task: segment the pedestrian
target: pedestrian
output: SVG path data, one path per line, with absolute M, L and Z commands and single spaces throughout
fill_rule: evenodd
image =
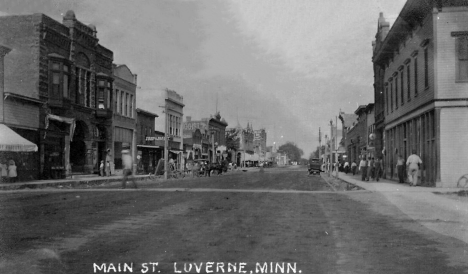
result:
M 350 170 L 349 166 L 349 162 L 347 160 L 344 164 L 344 171 L 347 175 L 348 174 Z
M 404 184 L 405 183 L 404 172 L 404 160 L 401 154 L 400 156 L 399 154 L 396 167 L 399 181 L 400 184 Z
M 0 162 L 0 179 L 1 177 L 0 182 L 6 183 L 7 181 L 8 183 L 8 167 L 6 163 L 4 163 Z
M 132 182 L 134 186 L 135 190 L 136 189 L 138 188 L 134 178 L 132 170 L 133 168 L 133 160 L 130 154 L 130 150 L 126 149 L 122 150 L 122 156 L 123 172 L 122 187 L 120 188 L 124 189 L 126 188 L 126 184 L 129 178 Z
M 351 165 L 352 174 L 354 175 L 356 174 L 357 166 L 356 162 L 354 159 Z
M 9 160 L 8 171 L 8 179 L 10 183 L 16 182 L 17 180 L 17 166 L 15 164 L 14 160 L 10 159 L 12 160 Z
M 101 160 L 100 167 L 100 176 L 104 176 L 105 168 L 104 160 Z
M 422 165 L 422 161 L 420 158 L 416 153 L 416 149 L 412 149 L 412 155 L 409 156 L 406 162 L 406 164 L 408 172 L 408 178 L 410 181 L 410 186 L 417 186 L 418 184 L 418 179 L 420 167 L 421 163 Z
M 371 178 L 374 179 L 374 159 L 373 157 L 369 157 L 367 175 L 367 180 L 368 182 Z
M 378 182 L 380 177 L 382 166 L 382 162 L 381 158 L 377 158 L 374 163 L 374 175 L 377 182 Z
M 105 174 L 106 176 L 110 176 L 111 174 L 111 167 L 112 159 L 111 150 L 109 147 L 107 150 L 105 162 Z
M 362 157 L 362 158 L 359 165 L 359 169 L 361 172 L 361 179 L 362 181 L 366 181 L 367 179 L 367 167 L 368 169 L 367 163 L 368 165 L 366 157 Z

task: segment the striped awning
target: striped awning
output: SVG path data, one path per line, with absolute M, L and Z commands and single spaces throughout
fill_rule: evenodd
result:
M 0 151 L 26 152 L 34 152 L 38 151 L 37 145 L 24 138 L 15 132 L 7 126 L 3 124 L 0 124 Z

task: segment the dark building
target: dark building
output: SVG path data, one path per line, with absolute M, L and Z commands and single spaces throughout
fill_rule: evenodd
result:
M 60 23 L 43 14 L 8 16 L 0 16 L 0 42 L 13 50 L 5 60 L 5 94 L 17 105 L 23 105 L 19 108 L 4 107 L 8 115 L 16 116 L 15 112 L 21 111 L 19 118 L 25 120 L 23 132 L 18 132 L 26 138 L 38 144 L 39 148 L 38 176 L 45 178 L 62 177 L 71 173 L 90 173 L 97 172 L 100 158 L 99 151 L 111 146 L 112 138 L 112 107 L 110 103 L 112 99 L 112 70 L 113 52 L 99 44 L 94 25 L 86 25 L 77 20 L 73 11 L 68 11 Z M 97 94 L 102 94 L 102 105 L 98 98 Z
M 218 111 L 216 114 L 208 120 L 208 124 L 211 136 L 210 140 L 212 145 L 209 150 L 211 151 L 210 156 L 211 162 L 216 162 L 221 160 L 224 154 L 224 158 L 228 157 L 227 156 L 226 151 L 226 137 L 225 139 L 226 132 L 226 128 L 228 125 L 222 117 Z

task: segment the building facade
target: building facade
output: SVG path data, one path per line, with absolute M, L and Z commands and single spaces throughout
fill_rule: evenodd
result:
M 113 64 L 113 79 L 114 77 L 112 96 L 107 98 L 99 90 L 98 95 L 98 112 L 101 111 L 103 102 L 107 99 L 112 105 L 113 113 L 110 113 L 107 109 L 107 114 L 112 114 L 112 126 L 113 130 L 111 147 L 111 154 L 114 160 L 115 169 L 119 170 L 122 169 L 122 153 L 121 153 L 123 146 L 130 147 L 133 159 L 136 159 L 137 151 L 136 143 L 137 127 L 137 119 L 136 98 L 137 75 L 132 73 L 126 65 L 119 65 Z M 154 131 L 154 126 L 152 132 Z
M 211 140 L 211 135 L 209 129 L 209 124 L 208 119 L 198 120 L 194 121 L 190 116 L 186 116 L 186 120 L 184 123 L 183 133 L 184 139 L 184 151 L 186 154 L 186 158 L 190 160 L 197 160 L 199 159 L 210 160 Z
M 468 134 L 465 128 L 468 120 L 467 96 L 468 84 L 468 12 L 465 1 L 426 1 L 408 0 L 388 33 L 379 25 L 373 53 L 376 95 L 384 97 L 376 100 L 384 101 L 385 130 L 382 137 L 385 148 L 385 170 L 388 177 L 393 175 L 398 154 L 406 158 L 414 151 L 422 158 L 421 175 L 421 185 L 456 188 L 458 179 L 466 173 L 465 157 L 468 153 L 468 147 L 464 142 Z M 377 123 L 382 117 L 377 117 Z
M 356 122 L 352 125 L 351 125 L 347 132 L 346 144 L 347 152 L 350 162 L 355 161 L 357 164 L 363 156 L 367 156 L 367 145 L 368 117 L 366 109 L 369 107 L 366 105 L 361 105 L 356 109 L 355 114 L 357 118 Z
M 112 70 L 113 52 L 99 44 L 94 25 L 86 25 L 77 20 L 73 11 L 68 11 L 60 23 L 43 14 L 8 16 L 0 16 L 0 43 L 14 50 L 5 58 L 5 95 L 12 99 L 5 108 L 7 115 L 20 118 L 24 137 L 35 141 L 39 148 L 38 178 L 61 178 L 72 173 L 92 173 L 98 171 L 99 159 L 99 148 L 111 146 L 112 140 L 112 117 L 105 110 L 112 112 L 112 79 Z M 102 105 L 97 96 L 101 91 L 105 98 Z
M 168 143 L 168 156 L 173 159 L 179 164 L 179 168 L 183 168 L 185 164 L 183 154 L 183 128 L 182 124 L 183 120 L 183 109 L 185 105 L 183 103 L 183 97 L 176 92 L 172 90 L 166 89 L 165 107 L 166 113 L 166 134 L 169 138 Z
M 210 157 L 210 162 L 218 162 L 227 157 L 226 150 L 227 152 L 226 143 L 226 128 L 228 125 L 226 121 L 222 118 L 218 111 L 215 115 L 208 120 L 208 124 L 211 136 L 211 145 L 210 152 L 211 150 Z
M 155 127 L 155 119 L 159 115 L 138 108 L 136 109 L 137 117 L 137 132 L 136 136 L 137 152 L 136 160 L 137 166 L 137 172 L 147 174 L 155 172 L 154 168 L 155 168 L 159 160 L 164 156 L 163 146 L 158 143 L 164 140 L 164 136 L 156 136 Z

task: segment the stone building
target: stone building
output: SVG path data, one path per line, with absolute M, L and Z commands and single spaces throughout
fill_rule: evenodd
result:
M 39 147 L 38 176 L 45 178 L 62 177 L 71 173 L 92 173 L 98 171 L 99 148 L 111 147 L 112 143 L 112 116 L 104 112 L 112 109 L 112 70 L 113 52 L 99 44 L 94 25 L 86 25 L 77 20 L 73 11 L 68 11 L 60 23 L 43 14 L 8 16 L 0 16 L 0 42 L 13 50 L 5 60 L 5 95 L 14 101 L 5 108 L 6 114 L 22 119 L 21 125 L 23 132 L 18 132 L 28 139 L 34 139 Z M 100 104 L 96 94 L 104 94 L 104 101 Z
M 379 102 L 376 113 L 376 122 L 379 126 L 377 133 L 382 129 L 382 121 L 386 124 L 381 138 L 385 148 L 385 169 L 388 177 L 393 175 L 398 155 L 408 157 L 414 149 L 422 158 L 421 183 L 427 186 L 456 187 L 458 179 L 466 173 L 466 156 L 468 152 L 468 146 L 465 141 L 468 136 L 466 128 L 468 119 L 467 97 L 468 83 L 468 12 L 465 1 L 456 0 L 442 1 L 426 1 L 408 0 L 389 31 L 382 13 L 379 19 L 376 38 L 373 49 L 375 101 Z

